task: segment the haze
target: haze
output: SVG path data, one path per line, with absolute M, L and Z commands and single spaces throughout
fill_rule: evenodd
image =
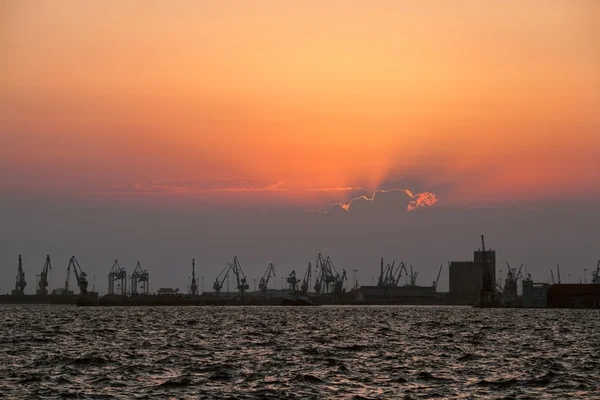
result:
M 339 269 L 358 270 L 359 283 L 367 284 L 376 276 L 380 257 L 412 264 L 421 272 L 418 284 L 430 284 L 440 264 L 456 259 L 470 259 L 482 233 L 498 252 L 499 266 L 526 264 L 535 281 L 548 281 L 550 269 L 560 262 L 563 281 L 584 279 L 584 268 L 591 272 L 600 256 L 598 242 L 600 185 L 598 156 L 600 149 L 600 4 L 595 1 L 544 0 L 491 2 L 347 1 L 114 1 L 2 1 L 0 9 L 0 294 L 13 289 L 18 255 L 23 253 L 29 294 L 48 252 L 53 260 L 51 289 L 63 285 L 68 258 L 75 254 L 101 293 L 106 291 L 108 271 L 116 257 L 130 273 L 138 260 L 150 271 L 152 289 L 173 286 L 185 291 L 193 256 L 208 289 L 223 266 L 237 254 L 249 278 L 260 278 L 270 262 L 276 264 L 277 283 L 293 269 L 300 275 L 319 251 L 331 256 Z M 447 290 L 447 270 L 439 289 Z

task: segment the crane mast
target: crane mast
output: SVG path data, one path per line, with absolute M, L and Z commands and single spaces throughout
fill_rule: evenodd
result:
M 48 273 L 50 269 L 51 271 L 51 260 L 49 255 L 47 255 L 46 260 L 41 273 L 40 276 L 40 280 L 38 284 L 38 288 L 36 294 L 39 296 L 44 296 L 48 295 L 48 289 L 47 291 L 48 283 Z

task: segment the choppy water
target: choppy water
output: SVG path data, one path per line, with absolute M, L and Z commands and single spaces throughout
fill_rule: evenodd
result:
M 66 306 L 0 306 L 0 398 L 216 398 L 435 398 L 600 398 L 600 313 L 592 310 L 485 310 L 445 307 L 249 307 L 81 308 Z

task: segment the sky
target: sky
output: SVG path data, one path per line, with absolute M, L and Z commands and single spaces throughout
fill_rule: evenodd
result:
M 48 252 L 57 260 L 52 284 L 59 287 L 70 255 L 76 254 L 89 275 L 97 275 L 100 292 L 106 288 L 106 275 L 116 257 L 131 271 L 139 259 L 157 277 L 154 286 L 185 286 L 192 256 L 210 281 L 237 254 L 251 276 L 259 278 L 271 261 L 286 275 L 292 269 L 303 270 L 320 250 L 349 272 L 357 268 L 366 285 L 381 256 L 421 266 L 423 279 L 434 280 L 438 266 L 453 258 L 468 259 L 485 232 L 503 262 L 526 263 L 541 280 L 547 280 L 550 266 L 563 259 L 574 276 L 593 269 L 600 254 L 594 249 L 600 190 L 598 155 L 600 148 L 600 4 L 592 0 L 511 0 L 500 3 L 476 1 L 312 1 L 146 1 L 0 0 L 0 214 L 0 293 L 13 289 L 18 253 L 24 254 L 30 290 Z

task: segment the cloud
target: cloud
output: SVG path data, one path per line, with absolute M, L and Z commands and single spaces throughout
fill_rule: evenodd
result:
M 421 207 L 427 207 L 432 206 L 438 202 L 436 195 L 430 192 L 425 192 L 414 194 L 411 191 L 403 189 L 389 189 L 385 190 L 376 190 L 370 198 L 366 196 L 361 196 L 354 198 L 349 203 L 334 203 L 326 214 L 332 215 L 336 215 L 349 213 L 356 214 L 379 213 L 386 214 L 400 210 L 411 211 Z

